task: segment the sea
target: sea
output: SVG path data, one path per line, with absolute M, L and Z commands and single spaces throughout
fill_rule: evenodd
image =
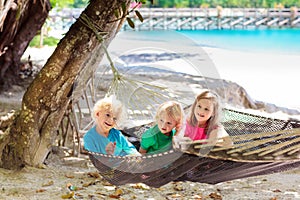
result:
M 283 107 L 300 110 L 300 95 L 299 91 L 300 81 L 300 29 L 296 28 L 285 28 L 267 29 L 244 29 L 238 30 L 234 29 L 220 30 L 188 30 L 170 31 L 166 30 L 156 31 L 123 31 L 115 38 L 122 37 L 127 39 L 134 38 L 133 42 L 143 41 L 144 43 L 149 42 L 155 43 L 161 41 L 168 41 L 172 47 L 178 50 L 182 47 L 191 46 L 197 46 L 205 50 L 216 67 L 221 78 L 235 82 L 242 86 L 253 99 L 270 103 Z M 179 34 L 181 39 L 174 39 L 174 31 L 178 37 Z
M 223 30 L 184 30 L 177 32 L 183 34 L 191 39 L 196 43 L 202 46 L 206 46 L 225 49 L 251 52 L 260 53 L 264 53 L 285 54 L 292 55 L 290 54 L 300 55 L 300 28 L 298 29 L 286 28 L 276 29 L 251 29 L 233 30 L 229 29 Z

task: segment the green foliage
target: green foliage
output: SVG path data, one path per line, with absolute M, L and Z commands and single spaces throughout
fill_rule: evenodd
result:
M 135 27 L 135 25 L 133 21 L 128 17 L 126 18 L 127 22 L 132 29 L 136 28 Z
M 67 7 L 70 8 L 85 8 L 88 4 L 90 0 L 50 0 L 50 2 L 52 6 L 52 7 L 63 8 Z
M 136 16 L 138 16 L 139 19 L 142 23 L 144 19 L 143 18 L 139 11 L 136 10 L 135 12 Z
M 50 0 L 50 2 L 52 6 L 53 7 L 57 7 L 62 8 L 67 7 L 71 7 L 73 6 L 70 6 L 74 4 L 74 0 Z
M 56 46 L 58 43 L 59 41 L 60 40 L 54 37 L 44 37 L 43 40 L 43 45 L 52 46 Z M 35 36 L 32 40 L 29 45 L 31 47 L 39 47 L 40 45 L 40 35 L 36 35 L 38 36 Z
M 146 3 L 146 0 L 132 0 L 131 3 L 132 3 L 129 9 L 130 10 L 127 10 L 127 6 L 125 2 L 122 3 L 120 8 L 114 10 L 114 14 L 116 18 L 115 21 L 116 21 L 122 18 L 125 18 L 129 26 L 133 29 L 135 28 L 135 26 L 134 22 L 129 16 L 129 14 L 133 12 L 138 19 L 142 22 L 144 21 L 143 17 L 139 11 L 137 10 L 141 5 Z

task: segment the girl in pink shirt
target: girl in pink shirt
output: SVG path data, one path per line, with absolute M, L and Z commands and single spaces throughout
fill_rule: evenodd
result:
M 187 118 L 186 123 L 184 134 L 185 137 L 189 137 L 192 140 L 199 140 L 208 139 L 211 144 L 215 144 L 219 146 L 224 146 L 229 147 L 233 145 L 232 141 L 230 137 L 223 127 L 220 122 L 220 112 L 221 114 L 219 99 L 218 95 L 210 91 L 204 91 L 197 96 L 191 108 L 191 110 Z

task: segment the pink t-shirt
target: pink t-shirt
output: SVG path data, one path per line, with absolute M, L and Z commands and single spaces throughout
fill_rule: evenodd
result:
M 205 128 L 195 127 L 191 126 L 187 121 L 186 123 L 185 132 L 184 136 L 186 136 L 193 140 L 193 141 L 196 140 L 202 140 L 207 138 L 206 131 L 205 133 Z

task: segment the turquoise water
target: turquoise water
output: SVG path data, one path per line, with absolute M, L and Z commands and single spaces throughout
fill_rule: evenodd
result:
M 264 52 L 286 54 L 300 54 L 300 29 L 256 29 L 250 30 L 188 30 L 176 31 L 182 34 L 193 40 L 197 44 L 203 46 L 213 47 L 233 50 L 237 50 L 255 52 Z
M 172 38 L 178 38 L 175 33 L 178 33 L 184 37 L 186 37 L 192 41 L 197 45 L 205 47 L 211 47 L 224 49 L 241 51 L 248 52 L 262 52 L 284 54 L 293 54 L 300 55 L 300 29 L 294 29 L 261 29 L 225 30 L 187 30 L 175 31 L 171 30 L 161 31 L 156 30 L 152 31 L 135 31 L 137 32 L 126 31 L 125 33 L 132 35 L 138 40 L 158 42 L 168 40 L 172 40 Z M 178 41 L 178 46 L 182 43 L 186 43 L 188 41 Z

